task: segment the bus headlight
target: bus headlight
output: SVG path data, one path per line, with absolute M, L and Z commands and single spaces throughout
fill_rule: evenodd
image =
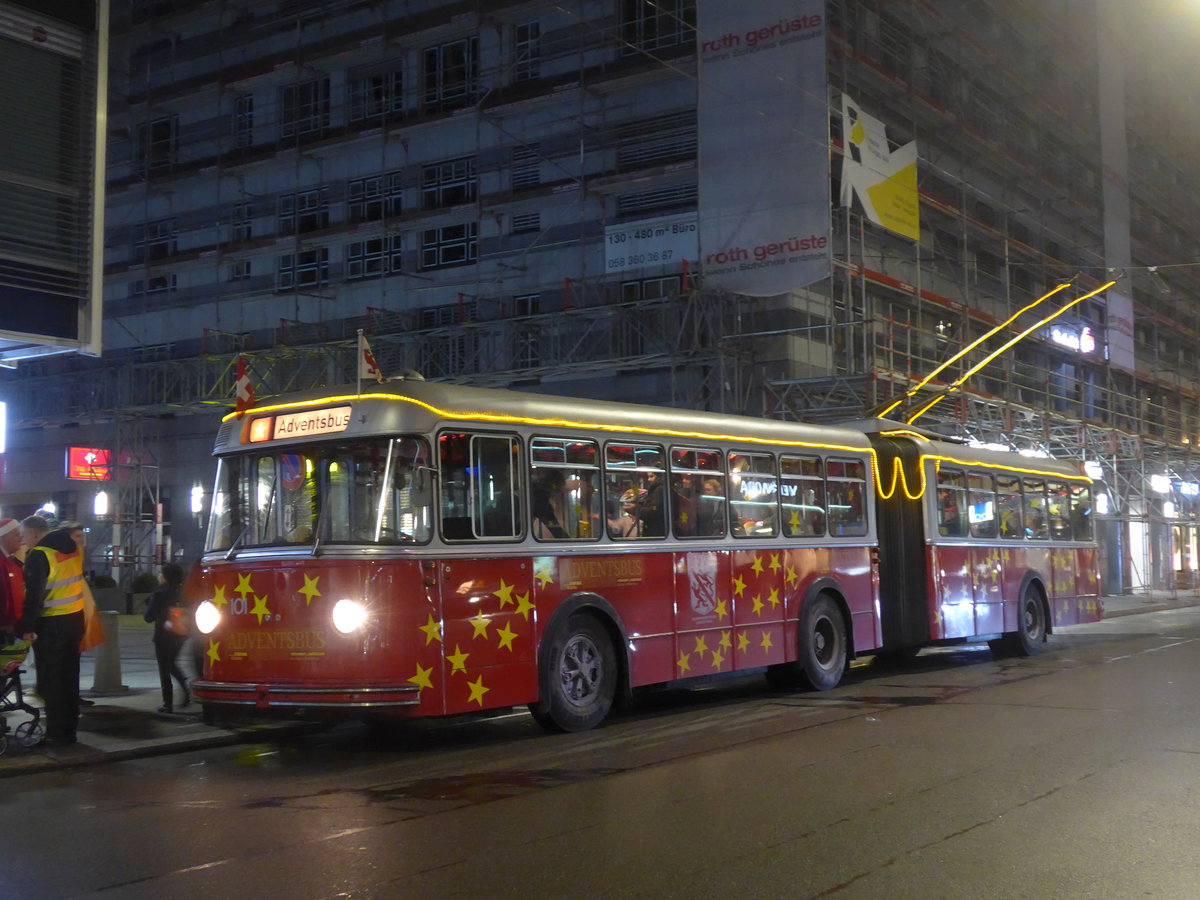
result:
M 196 609 L 194 616 L 195 625 L 202 634 L 209 634 L 213 632 L 221 620 L 221 611 L 212 601 L 206 600 L 200 603 Z
M 340 599 L 334 606 L 332 612 L 333 625 L 340 633 L 349 634 L 360 628 L 367 621 L 367 609 L 363 603 L 348 599 Z

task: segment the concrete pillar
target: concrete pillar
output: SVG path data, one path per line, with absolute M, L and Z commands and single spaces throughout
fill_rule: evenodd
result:
M 94 680 L 90 694 L 103 696 L 128 692 L 129 688 L 122 684 L 119 621 L 118 612 L 101 610 L 96 612 L 101 618 L 106 638 L 104 642 L 95 648 Z

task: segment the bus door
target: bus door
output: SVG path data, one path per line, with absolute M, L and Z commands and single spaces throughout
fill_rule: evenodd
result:
M 915 647 L 930 642 L 930 628 L 927 561 L 921 499 L 911 499 L 908 493 L 915 493 L 920 483 L 920 449 L 908 439 L 871 434 L 870 439 L 878 455 L 884 497 L 876 493 L 880 596 L 880 610 L 884 649 Z

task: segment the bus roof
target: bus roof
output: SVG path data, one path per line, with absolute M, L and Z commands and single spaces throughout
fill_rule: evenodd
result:
M 301 433 L 287 440 L 298 442 L 398 433 L 428 433 L 442 426 L 495 426 L 551 432 L 598 432 L 681 442 L 719 442 L 728 444 L 811 447 L 867 452 L 870 448 L 869 436 L 856 429 L 630 403 L 584 399 L 444 383 L 407 381 L 368 386 L 360 393 L 352 386 L 288 395 L 261 403 L 238 418 L 235 413 L 225 417 L 213 453 L 230 453 L 248 446 L 245 437 L 254 421 L 268 416 L 279 420 L 307 412 L 336 411 L 347 420 L 333 432 Z M 262 440 L 265 445 L 282 443 L 285 438 Z

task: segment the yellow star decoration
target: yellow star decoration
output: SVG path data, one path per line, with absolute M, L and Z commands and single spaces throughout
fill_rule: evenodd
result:
M 254 595 L 254 605 L 250 612 L 251 615 L 255 615 L 258 619 L 258 624 L 261 625 L 264 617 L 269 617 L 271 614 L 266 604 L 268 599 L 268 596 L 262 596 Z
M 416 673 L 407 680 L 410 683 L 416 684 L 420 690 L 427 688 L 433 689 L 431 677 L 432 667 L 424 668 L 418 663 L 416 665 Z
M 254 592 L 250 584 L 251 574 L 242 574 L 238 573 L 238 585 L 234 592 L 244 597 Z
M 769 566 L 773 573 L 777 573 L 781 567 L 780 554 L 771 554 Z
M 542 569 L 536 573 L 535 578 L 539 583 L 542 588 L 544 588 L 548 585 L 553 583 L 553 575 L 546 569 Z
M 764 631 L 762 634 L 761 644 L 760 645 L 765 652 L 769 652 L 773 645 L 769 631 Z
M 776 607 L 780 605 L 779 591 L 772 587 L 767 601 L 774 607 Z
M 220 642 L 210 640 L 206 653 L 206 655 L 211 664 L 222 660 L 219 651 Z
M 527 591 L 517 596 L 517 607 L 516 612 L 520 614 L 527 622 L 529 618 L 529 612 L 536 607 L 530 600 L 530 592 Z
M 750 569 L 760 576 L 764 573 L 764 569 L 761 558 L 756 554 Z
M 484 696 L 490 689 L 484 686 L 482 680 L 482 675 L 479 675 L 475 682 L 468 681 L 468 685 L 470 694 L 467 702 L 475 702 L 482 706 Z
M 427 624 L 419 627 L 419 630 L 425 633 L 426 637 L 425 645 L 427 646 L 434 640 L 442 641 L 441 627 L 441 623 L 434 620 L 433 616 L 429 612 Z
M 756 595 L 752 598 L 753 608 L 753 613 L 758 616 L 761 616 L 761 613 L 765 605 L 762 600 L 760 595 Z
M 719 670 L 726 658 L 718 651 L 713 651 L 711 661 L 714 669 Z
M 727 651 L 732 648 L 731 635 L 730 631 L 722 631 L 718 644 L 719 647 Z
M 687 672 L 691 669 L 689 654 L 681 651 L 677 664 L 678 667 L 681 673 Z
M 750 640 L 747 634 L 743 632 L 744 633 L 739 633 L 737 638 L 738 644 L 737 648 L 739 652 L 745 652 L 750 644 Z
M 451 676 L 456 672 L 461 671 L 466 674 L 466 662 L 470 654 L 462 652 L 460 646 L 456 644 L 454 653 L 446 656 L 446 660 L 451 663 Z
M 467 620 L 472 624 L 474 630 L 473 639 L 480 637 L 486 638 L 489 621 L 481 609 L 477 616 Z
M 729 615 L 726 600 L 722 598 L 723 599 L 718 600 L 715 607 L 715 611 L 719 620 L 723 619 Z
M 787 524 L 791 527 L 791 535 L 794 536 L 798 535 L 800 530 L 800 520 L 798 510 L 793 510 Z
M 500 607 L 502 610 L 505 606 L 514 602 L 512 597 L 513 585 L 508 585 L 501 577 L 500 584 L 500 588 L 492 594 L 500 599 Z
M 798 573 L 790 567 L 787 567 L 785 574 L 785 583 L 790 585 L 798 580 Z
M 313 598 L 321 596 L 320 592 L 318 588 L 319 576 L 314 577 L 304 574 L 304 586 L 297 592 L 305 596 L 306 606 L 310 605 Z
M 741 579 L 740 575 L 737 575 L 734 580 L 733 584 L 734 594 L 737 597 L 741 597 L 743 594 L 746 586 L 744 581 Z
M 499 639 L 498 649 L 503 648 L 508 648 L 511 653 L 514 649 L 512 643 L 518 633 L 511 630 L 506 622 L 497 632 Z
M 225 595 L 225 585 L 217 585 L 214 589 L 214 595 L 211 602 L 219 608 L 223 608 L 229 602 Z
M 697 635 L 695 638 L 695 647 L 693 652 L 702 655 L 707 652 L 709 652 L 706 641 L 706 635 Z

